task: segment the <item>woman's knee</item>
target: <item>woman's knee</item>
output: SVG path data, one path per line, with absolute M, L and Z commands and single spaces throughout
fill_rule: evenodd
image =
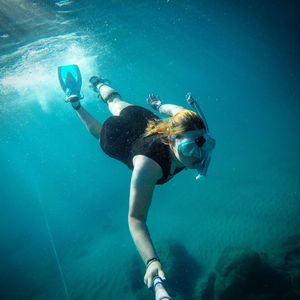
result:
M 108 107 L 111 113 L 116 116 L 119 116 L 122 110 L 127 107 L 131 105 L 133 105 L 124 101 L 119 98 L 117 99 L 112 100 L 114 101 L 109 101 L 108 103 Z
M 116 116 L 120 115 L 120 112 L 125 108 L 131 104 L 126 102 L 122 100 L 121 96 L 117 91 L 110 87 L 103 85 L 105 86 L 101 86 L 99 90 L 100 91 L 100 95 L 104 101 L 105 102 L 108 104 L 108 107 L 111 113 Z

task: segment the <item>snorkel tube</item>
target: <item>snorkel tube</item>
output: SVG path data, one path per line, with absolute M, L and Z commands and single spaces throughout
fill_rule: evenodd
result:
M 154 279 L 153 284 L 153 288 L 155 295 L 155 300 L 172 300 L 172 299 L 167 292 L 164 287 L 162 283 L 162 279 L 158 276 L 157 275 Z
M 206 141 L 205 143 L 207 146 L 207 157 L 199 163 L 198 168 L 197 166 L 198 175 L 196 176 L 196 180 L 197 180 L 205 176 L 206 176 L 208 167 L 210 163 L 211 157 L 211 153 L 215 146 L 215 141 L 214 139 L 210 137 L 209 132 L 208 124 L 204 114 L 201 109 L 196 100 L 192 97 L 191 93 L 187 93 L 186 98 L 187 103 L 195 110 L 197 114 L 203 122 L 205 127 L 205 132 L 206 130 L 205 137 Z
M 209 133 L 208 125 L 205 117 L 204 114 L 201 109 L 197 102 L 192 96 L 190 92 L 188 94 L 187 92 L 186 99 L 187 103 L 194 109 L 200 118 L 203 122 L 205 127 L 206 133 Z

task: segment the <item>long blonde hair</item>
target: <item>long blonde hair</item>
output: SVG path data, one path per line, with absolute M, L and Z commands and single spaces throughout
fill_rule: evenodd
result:
M 159 119 L 155 120 L 150 120 L 147 125 L 144 135 L 146 137 L 151 136 L 156 134 L 160 135 L 160 137 L 163 143 L 168 144 L 170 143 L 169 137 L 174 136 L 179 136 L 185 133 L 185 132 L 197 129 L 204 129 L 205 127 L 203 122 L 199 116 L 194 112 L 186 109 L 181 111 L 172 117 L 166 119 L 160 120 Z

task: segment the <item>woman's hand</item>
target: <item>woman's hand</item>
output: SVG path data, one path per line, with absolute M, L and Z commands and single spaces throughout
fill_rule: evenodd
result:
M 153 285 L 153 278 L 158 275 L 162 280 L 165 280 L 165 275 L 162 269 L 161 263 L 158 261 L 152 261 L 154 262 L 150 263 L 146 270 L 146 272 L 144 278 L 144 282 L 150 289 Z
M 150 94 L 146 100 L 149 105 L 154 109 L 158 111 L 159 111 L 159 109 L 162 104 L 162 102 L 158 95 Z

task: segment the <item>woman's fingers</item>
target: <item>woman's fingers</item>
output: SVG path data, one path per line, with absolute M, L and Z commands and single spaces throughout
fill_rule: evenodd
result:
M 152 287 L 152 276 L 146 274 L 146 276 L 144 278 L 144 282 L 147 287 L 150 288 Z
M 166 280 L 164 272 L 160 269 L 159 271 L 158 269 L 158 275 L 162 280 Z
M 151 276 L 148 280 L 147 288 L 148 287 L 150 289 L 152 287 L 153 283 L 152 277 Z

